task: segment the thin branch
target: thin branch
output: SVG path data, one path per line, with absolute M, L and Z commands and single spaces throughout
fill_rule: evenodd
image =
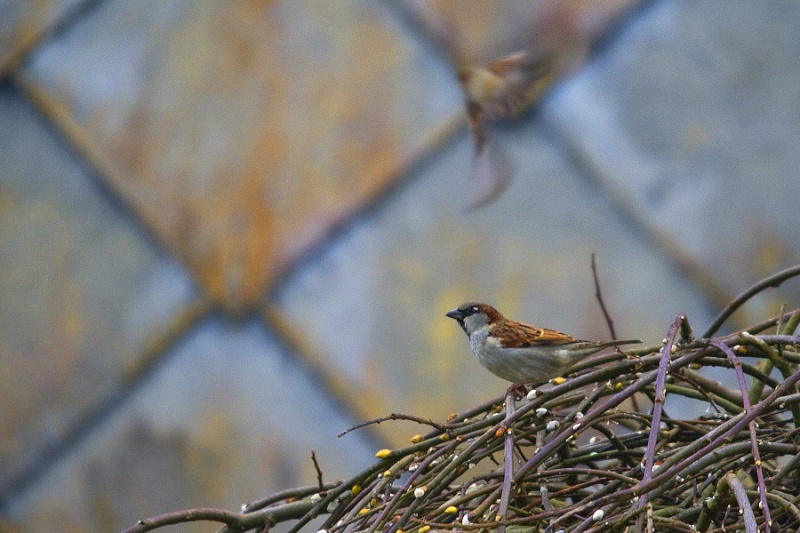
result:
M 766 486 L 763 473 L 761 457 L 759 451 L 755 428 L 755 421 L 751 421 L 748 425 L 748 429 L 752 447 L 752 452 L 755 465 L 761 505 L 764 514 L 765 520 L 766 533 L 770 533 L 770 524 L 772 523 L 768 503 L 766 497 Z M 751 412 L 751 407 L 746 383 L 739 359 L 729 347 L 717 341 L 710 343 L 724 352 L 733 364 L 738 380 L 742 396 L 744 412 L 748 414 Z
M 591 255 L 591 268 L 594 281 L 595 291 L 595 296 L 600 306 L 609 329 L 612 341 L 617 339 L 617 338 L 614 326 L 614 322 L 609 313 L 604 302 L 601 291 L 596 265 L 595 256 L 594 251 Z
M 392 413 L 392 414 L 354 425 L 338 434 L 337 437 L 341 437 L 357 429 L 391 420 L 406 420 L 433 427 L 438 430 L 443 431 L 445 430 L 445 426 L 428 419 L 426 419 L 412 415 L 408 415 L 399 413 Z
M 244 531 L 255 528 L 262 528 L 268 523 L 277 523 L 306 516 L 313 507 L 313 503 L 307 499 L 299 501 L 278 505 L 252 513 L 242 514 L 219 509 L 207 508 L 200 508 L 168 513 L 144 520 L 140 520 L 132 527 L 126 529 L 121 533 L 142 533 L 175 524 L 198 521 L 207 521 L 223 523 L 232 531 Z
M 267 497 L 244 505 L 242 507 L 242 513 L 250 513 L 266 507 L 273 504 L 286 500 L 294 500 L 303 498 L 319 492 L 319 487 L 299 487 L 278 492 Z M 334 483 L 328 483 L 322 487 L 322 491 L 328 491 L 338 486 L 343 482 L 339 481 Z
M 709 338 L 717 332 L 720 327 L 734 312 L 751 298 L 760 292 L 770 287 L 777 287 L 787 280 L 800 275 L 800 265 L 796 265 L 766 278 L 757 283 L 743 292 L 731 301 L 725 309 L 716 317 L 712 323 L 702 335 L 703 338 Z
M 739 508 L 743 515 L 746 533 L 757 533 L 757 523 L 745 490 L 740 480 L 732 472 L 728 472 L 724 478 L 727 483 L 730 487 L 737 501 Z
M 797 328 L 800 323 L 800 307 L 792 313 L 783 329 L 783 331 L 779 332 L 785 335 L 792 335 Z
M 686 446 L 682 452 L 666 460 L 655 477 L 647 483 L 642 483 L 638 486 L 618 491 L 613 494 L 592 497 L 591 500 L 572 507 L 569 511 L 562 511 L 560 520 L 585 512 L 589 509 L 609 504 L 613 501 L 627 499 L 652 490 L 651 497 L 656 497 L 666 490 L 665 480 L 672 479 L 686 470 L 689 465 L 695 464 L 704 457 L 709 456 L 711 451 L 720 446 L 723 440 L 737 434 L 752 420 L 761 415 L 766 408 L 800 380 L 800 372 L 798 372 L 782 383 L 757 405 L 753 406 L 750 414 L 744 414 L 734 417 L 718 426 L 706 434 L 703 439 Z M 629 514 L 635 516 L 637 511 Z
M 138 521 L 135 525 L 124 530 L 122 533 L 142 533 L 170 525 L 195 521 L 209 521 L 218 522 L 230 525 L 237 525 L 240 521 L 241 515 L 226 510 L 209 508 L 197 508 L 167 513 L 150 518 Z
M 686 321 L 686 317 L 682 314 L 677 316 L 669 329 L 661 354 L 656 381 L 653 414 L 647 446 L 644 457 L 644 471 L 642 484 L 648 483 L 652 478 L 653 467 L 655 460 L 655 450 L 661 423 L 661 416 L 666 396 L 666 390 L 665 386 L 667 370 L 672 354 L 672 349 L 679 329 L 682 323 Z M 648 493 L 644 492 L 639 498 L 636 507 L 641 508 L 648 503 Z M 637 531 L 641 531 L 642 521 L 641 516 L 637 520 Z
M 500 502 L 498 510 L 498 516 L 501 521 L 505 521 L 507 517 L 513 474 L 513 457 L 514 437 L 513 428 L 509 422 L 515 411 L 515 394 L 512 390 L 506 393 L 506 424 L 509 424 L 505 431 L 504 452 L 504 462 L 503 477 Z M 505 533 L 505 526 L 501 525 L 498 529 L 498 533 Z
M 320 467 L 317 460 L 315 451 L 312 449 L 311 454 L 312 461 L 316 472 L 319 490 L 320 493 L 325 491 L 324 490 L 323 475 Z
M 800 454 L 797 454 L 776 473 L 772 478 L 767 488 L 769 490 L 774 490 L 784 478 L 790 474 L 796 474 L 800 466 Z

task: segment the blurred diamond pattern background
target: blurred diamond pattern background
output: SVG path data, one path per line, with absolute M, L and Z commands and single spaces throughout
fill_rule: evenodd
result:
M 327 480 L 339 479 L 371 463 L 378 447 L 402 445 L 417 429 L 411 424 L 378 425 L 338 438 L 337 433 L 358 422 L 397 411 L 438 419 L 500 394 L 506 385 L 478 367 L 461 332 L 443 313 L 466 300 L 487 300 L 511 316 L 590 339 L 609 336 L 594 295 L 589 258 L 596 252 L 604 295 L 620 334 L 658 342 L 679 311 L 701 330 L 731 297 L 765 276 L 800 261 L 800 5 L 793 2 L 634 0 L 541 0 L 494 2 L 340 0 L 336 2 L 140 0 L 2 0 L 0 4 L 0 531 L 115 531 L 149 515 L 195 506 L 237 507 L 278 490 L 316 481 L 310 453 L 315 449 Z M 462 95 L 454 70 L 459 61 L 485 62 L 521 49 L 556 57 L 552 81 L 533 109 L 491 132 L 517 170 L 513 183 L 497 201 L 475 211 L 465 210 L 473 158 Z M 782 303 L 798 306 L 800 288 L 795 281 L 751 303 L 737 315 L 731 327 L 777 314 Z

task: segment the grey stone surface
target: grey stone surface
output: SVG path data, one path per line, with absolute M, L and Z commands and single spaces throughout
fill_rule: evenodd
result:
M 281 116 L 290 132 L 324 154 L 333 146 L 323 127 L 348 135 L 349 155 L 356 164 L 371 137 L 370 121 L 351 110 L 347 121 L 333 123 L 349 98 L 325 100 L 326 85 L 299 92 L 309 82 L 337 84 L 333 71 L 353 82 L 368 74 L 384 88 L 400 87 L 377 105 L 415 149 L 400 151 L 412 170 L 395 189 L 371 188 L 367 200 L 347 197 L 360 169 L 323 175 L 342 187 L 328 189 L 290 173 L 269 185 L 279 198 L 290 185 L 341 206 L 347 223 L 322 245 L 301 257 L 276 290 L 258 301 L 258 314 L 277 309 L 320 356 L 306 368 L 270 320 L 234 322 L 212 317 L 195 324 L 157 367 L 43 470 L 34 483 L 0 504 L 0 513 L 31 530 L 113 531 L 151 514 L 203 504 L 238 509 L 242 503 L 290 486 L 315 482 L 309 452 L 316 448 L 327 479 L 343 478 L 372 462 L 376 446 L 367 430 L 337 440 L 334 435 L 359 420 L 346 410 L 354 405 L 375 416 L 401 411 L 437 419 L 503 393 L 507 384 L 483 370 L 471 355 L 463 332 L 443 313 L 467 299 L 485 300 L 512 317 L 594 340 L 609 337 L 595 298 L 589 262 L 596 251 L 604 296 L 621 336 L 639 336 L 649 344 L 659 343 L 676 314 L 685 312 L 698 331 L 715 315 L 705 288 L 677 266 L 683 253 L 732 295 L 772 272 L 799 262 L 800 83 L 800 10 L 794 2 L 649 1 L 586 69 L 560 84 L 537 111 L 497 130 L 492 138 L 516 166 L 516 180 L 497 202 L 477 211 L 465 212 L 472 147 L 465 131 L 443 146 L 425 137 L 456 110 L 461 96 L 444 56 L 385 4 L 358 3 L 397 36 L 407 60 L 385 77 L 386 53 L 351 64 L 330 47 L 323 56 L 303 49 L 304 62 L 292 62 L 292 51 L 307 42 L 258 33 L 248 11 L 225 20 L 230 35 L 239 35 L 238 19 L 268 54 L 278 42 L 287 66 L 278 75 L 268 61 L 263 69 L 293 88 Z M 188 238 L 178 231 L 177 244 L 160 247 L 148 234 L 157 215 L 175 216 L 174 202 L 159 195 L 165 183 L 155 174 L 137 173 L 127 189 L 92 169 L 86 154 L 68 148 L 76 134 L 110 159 L 121 149 L 133 169 L 169 169 L 179 159 L 192 179 L 197 164 L 207 165 L 197 187 L 172 186 L 175 199 L 198 194 L 218 168 L 241 168 L 252 144 L 218 140 L 220 119 L 239 133 L 255 130 L 262 86 L 244 73 L 230 86 L 254 89 L 237 115 L 226 114 L 229 97 L 212 113 L 184 98 L 189 80 L 217 98 L 222 80 L 196 75 L 195 46 L 206 45 L 214 4 L 193 19 L 191 2 L 138 4 L 109 0 L 95 3 L 73 26 L 38 48 L 21 73 L 50 98 L 37 113 L 18 90 L 19 78 L 6 76 L 0 97 L 0 486 L 72 428 L 79 413 L 102 407 L 149 340 L 201 295 L 175 257 Z M 747 307 L 743 323 L 773 316 L 782 300 L 796 307 L 800 293 L 796 280 Z M 321 25 L 344 47 L 357 45 L 346 19 L 327 26 L 323 15 L 286 14 L 309 35 Z M 126 119 L 142 111 L 136 101 L 146 83 L 151 115 L 161 137 L 127 127 Z M 319 220 L 300 201 L 272 224 L 307 222 L 321 234 Z M 117 202 L 115 195 L 156 199 L 151 220 Z M 292 123 L 312 92 L 330 113 Z M 333 398 L 315 376 L 333 376 L 349 385 L 345 402 Z M 406 444 L 418 426 L 382 424 L 393 444 Z M 163 48 L 153 43 L 169 43 L 177 52 L 171 68 L 151 68 Z M 249 55 L 207 55 L 221 73 Z M 674 404 L 668 399 L 670 415 L 697 416 L 704 406 Z M 261 191 L 264 159 L 254 158 L 253 190 Z M 54 109 L 71 110 L 78 127 L 66 129 Z M 194 222 L 207 224 L 209 209 L 196 209 Z M 316 161 L 303 150 L 292 150 L 294 161 Z M 233 41 L 222 40 L 225 50 L 245 51 Z M 204 142 L 173 144 L 195 134 Z M 136 28 L 149 27 L 149 41 Z M 264 230 L 250 244 L 271 236 Z M 373 164 L 387 164 L 379 152 Z
M 495 136 L 519 170 L 515 182 L 497 202 L 473 213 L 464 210 L 471 149 L 464 135 L 411 177 L 410 184 L 347 230 L 342 238 L 300 269 L 277 294 L 277 302 L 324 353 L 329 354 L 332 368 L 382 400 L 384 412 L 413 412 L 437 418 L 502 393 L 506 386 L 479 366 L 469 350 L 465 335 L 444 313 L 466 300 L 489 301 L 510 316 L 589 339 L 607 339 L 608 331 L 595 299 L 590 267 L 591 252 L 596 251 L 604 294 L 621 337 L 636 335 L 649 342 L 659 342 L 677 313 L 683 312 L 702 324 L 711 320 L 703 300 L 637 232 L 591 184 L 579 176 L 561 150 L 533 119 Z
M 564 143 L 577 148 L 596 171 L 596 176 L 643 225 L 669 235 L 681 250 L 707 269 L 730 293 L 737 293 L 759 279 L 800 260 L 800 211 L 797 207 L 800 196 L 800 152 L 797 141 L 800 136 L 800 116 L 797 111 L 800 100 L 800 5 L 789 1 L 766 5 L 747 1 L 654 2 L 620 32 L 612 46 L 586 70 L 556 93 L 544 111 L 549 122 L 559 128 Z M 775 312 L 780 301 L 797 301 L 800 288 L 795 282 L 755 308 L 752 317 Z
M 368 433 L 357 432 L 337 440 L 336 434 L 354 423 L 321 393 L 306 371 L 280 350 L 258 321 L 249 321 L 238 325 L 214 318 L 202 322 L 170 355 L 151 380 L 137 389 L 129 401 L 118 409 L 114 416 L 87 436 L 79 448 L 9 507 L 11 517 L 25 519 L 31 531 L 118 531 L 145 517 L 189 507 L 209 506 L 233 509 L 282 489 L 317 483 L 310 453 L 315 450 L 326 481 L 344 479 L 374 462 L 375 445 L 369 442 Z
M 195 291 L 189 277 L 146 236 L 96 183 L 89 170 L 58 140 L 33 109 L 14 91 L 0 88 L 0 272 L 0 355 L 3 364 L 0 373 L 0 436 L 0 489 L 23 469 L 31 468 L 45 450 L 56 447 L 71 425 L 116 392 L 133 358 L 181 306 L 193 299 Z
M 5 75 L 7 69 L 11 68 L 30 48 L 35 45 L 42 34 L 50 30 L 65 17 L 81 8 L 88 0 L 44 0 L 36 2 L 25 0 L 0 0 L 0 76 Z
M 400 171 L 445 134 L 462 111 L 457 84 L 445 59 L 432 54 L 381 4 L 359 0 L 342 2 L 335 6 L 326 2 L 222 3 L 106 1 L 34 52 L 23 70 L 26 78 L 46 92 L 67 122 L 85 132 L 84 143 L 103 156 L 109 183 L 188 268 L 207 293 L 236 315 L 248 313 L 281 275 L 345 219 L 401 177 Z

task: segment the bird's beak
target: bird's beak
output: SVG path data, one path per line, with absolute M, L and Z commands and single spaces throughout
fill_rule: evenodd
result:
M 464 313 L 457 308 L 446 313 L 445 317 L 446 316 L 455 320 L 462 322 L 464 318 Z

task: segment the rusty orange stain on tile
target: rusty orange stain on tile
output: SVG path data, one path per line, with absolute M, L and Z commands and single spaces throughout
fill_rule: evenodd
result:
M 336 226 L 396 180 L 428 138 L 459 109 L 442 111 L 439 117 L 405 113 L 425 97 L 414 74 L 413 40 L 388 23 L 386 10 L 374 3 L 336 3 L 255 2 L 190 4 L 165 29 L 145 13 L 123 14 L 141 26 L 133 34 L 145 42 L 122 68 L 135 70 L 124 87 L 107 89 L 126 96 L 122 99 L 95 97 L 91 91 L 79 91 L 81 79 L 72 72 L 55 79 L 47 90 L 67 107 L 80 127 L 86 128 L 95 152 L 107 157 L 119 172 L 109 182 L 127 200 L 148 227 L 186 263 L 210 297 L 236 315 L 256 306 L 278 277 Z M 136 6 L 112 5 L 102 15 L 125 18 L 113 9 L 135 11 Z M 100 28 L 79 28 L 90 42 Z M 81 77 L 93 77 L 91 59 L 87 68 Z
M 101 156 L 103 175 L 157 236 L 184 261 L 210 297 L 236 315 L 255 307 L 283 273 L 334 228 L 397 179 L 401 171 L 452 115 L 449 109 L 436 116 L 414 112 L 427 97 L 425 79 L 415 78 L 415 36 L 398 31 L 382 6 L 368 2 L 325 3 L 253 2 L 188 4 L 180 9 L 159 5 L 157 13 L 144 12 L 138 4 L 111 4 L 95 16 L 130 21 L 136 27 L 121 36 L 104 34 L 103 20 L 75 25 L 68 40 L 48 42 L 63 57 L 46 65 L 44 89 L 64 106 L 92 146 L 87 152 Z M 411 4 L 424 25 L 443 20 L 462 28 L 458 42 L 479 49 L 490 39 L 529 38 L 528 13 L 548 13 L 537 4 L 475 4 L 471 10 L 456 9 L 456 3 Z M 628 5 L 632 0 L 572 0 L 568 7 L 580 15 L 598 7 Z M 116 64 L 92 55 L 108 47 Z M 112 53 L 123 44 L 131 44 L 133 51 L 122 56 Z M 80 70 L 69 65 L 81 57 Z

